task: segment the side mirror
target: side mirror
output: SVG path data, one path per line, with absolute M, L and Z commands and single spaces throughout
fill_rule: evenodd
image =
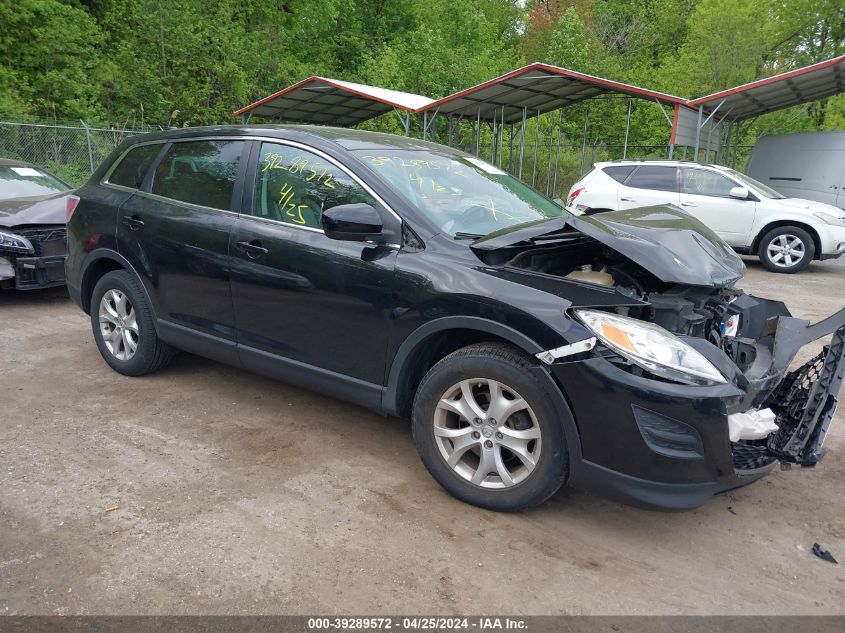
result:
M 737 186 L 730 189 L 729 194 L 731 197 L 744 200 L 749 197 L 749 190 L 745 187 Z
M 383 241 L 383 226 L 381 217 L 373 206 L 363 203 L 355 203 L 335 206 L 323 211 L 322 216 L 322 226 L 327 237 L 338 240 L 349 241 Z

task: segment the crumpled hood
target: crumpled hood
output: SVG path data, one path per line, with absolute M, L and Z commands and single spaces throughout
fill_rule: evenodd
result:
M 66 198 L 72 192 L 60 192 L 43 196 L 0 200 L 0 227 L 10 227 L 26 225 L 49 224 L 66 224 Z
M 487 251 L 512 246 L 538 238 L 566 230 L 568 226 L 602 243 L 635 262 L 664 282 L 701 286 L 730 286 L 743 276 L 745 267 L 740 257 L 720 238 L 702 223 L 673 205 L 659 205 L 579 217 L 567 216 L 499 232 L 473 242 L 472 250 Z

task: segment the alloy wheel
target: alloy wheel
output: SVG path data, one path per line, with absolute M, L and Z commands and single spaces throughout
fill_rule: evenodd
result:
M 106 347 L 113 356 L 119 360 L 126 361 L 130 360 L 136 353 L 139 341 L 139 330 L 134 308 L 126 294 L 118 289 L 109 289 L 103 296 L 100 302 L 99 311 L 100 334 Z
M 776 266 L 782 268 L 788 268 L 796 264 L 802 260 L 806 252 L 804 243 L 798 236 L 791 234 L 782 234 L 771 240 L 767 246 L 767 258 Z
M 441 456 L 458 475 L 474 484 L 486 488 L 505 488 L 517 485 L 529 477 L 537 464 L 541 449 L 541 430 L 535 414 L 525 399 L 507 385 L 492 379 L 474 378 L 461 381 L 448 389 L 439 400 L 434 414 L 433 431 Z

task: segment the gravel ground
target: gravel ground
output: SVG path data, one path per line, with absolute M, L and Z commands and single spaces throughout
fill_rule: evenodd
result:
M 61 291 L 0 294 L 0 614 L 407 614 L 411 613 L 476 614 L 845 614 L 845 566 L 820 561 L 809 552 L 816 541 L 845 563 L 845 423 L 841 410 L 828 440 L 829 454 L 819 469 L 777 472 L 755 485 L 715 499 L 699 510 L 678 514 L 648 513 L 565 489 L 540 509 L 520 514 L 495 514 L 454 501 L 435 484 L 416 457 L 407 423 L 189 355 L 181 355 L 168 370 L 139 380 L 114 374 L 99 357 L 86 318 Z M 816 320 L 845 305 L 845 261 L 816 263 L 798 276 L 772 275 L 752 260 L 742 287 L 763 296 L 784 299 L 797 316 Z

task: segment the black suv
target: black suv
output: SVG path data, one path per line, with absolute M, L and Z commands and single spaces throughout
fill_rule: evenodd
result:
M 192 352 L 340 397 L 388 414 L 412 418 L 413 436 L 424 464 L 441 485 L 461 499 L 490 509 L 515 510 L 543 502 L 565 482 L 647 507 L 690 508 L 714 494 L 758 479 L 781 460 L 809 466 L 817 463 L 842 379 L 845 348 L 845 310 L 814 326 L 791 317 L 782 303 L 755 298 L 732 287 L 745 268 L 730 248 L 704 226 L 674 207 L 653 207 L 577 218 L 491 164 L 448 147 L 379 133 L 317 127 L 245 126 L 175 130 L 131 139 L 118 148 L 78 193 L 81 200 L 69 222 L 67 274 L 72 299 L 90 315 L 97 346 L 108 365 L 124 375 L 139 376 L 163 368 L 177 349 Z M 786 369 L 801 345 L 834 333 L 821 355 L 790 374 Z

